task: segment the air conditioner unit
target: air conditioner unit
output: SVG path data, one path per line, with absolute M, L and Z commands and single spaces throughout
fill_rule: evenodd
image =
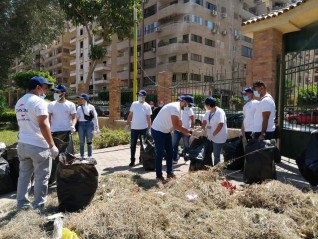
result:
M 227 17 L 227 13 L 223 13 L 221 14 L 223 18 Z
M 217 16 L 217 11 L 213 10 L 211 12 L 212 17 L 213 16 Z
M 240 35 L 236 35 L 234 36 L 235 40 L 239 40 L 240 39 Z
M 141 56 L 141 52 L 138 51 L 137 54 L 138 58 L 139 57 Z
M 217 28 L 213 28 L 212 30 L 211 28 L 211 32 L 214 34 L 218 33 L 217 32 Z
M 225 31 L 224 29 L 222 32 L 222 35 L 226 35 L 227 33 L 226 29 Z
M 156 52 L 156 48 L 154 46 L 152 49 L 153 54 L 154 53 Z

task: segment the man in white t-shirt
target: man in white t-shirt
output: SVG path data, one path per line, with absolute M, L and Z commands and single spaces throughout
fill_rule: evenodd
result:
M 162 161 L 165 150 L 166 153 L 167 179 L 177 178 L 173 172 L 172 162 L 173 152 L 172 139 L 171 132 L 174 130 L 178 130 L 186 136 L 190 136 L 190 131 L 182 126 L 181 121 L 181 110 L 187 110 L 194 105 L 194 100 L 192 96 L 187 95 L 179 97 L 179 102 L 173 102 L 165 105 L 159 112 L 152 125 L 151 133 L 153 137 L 155 145 L 156 151 L 156 178 L 161 181 L 165 180 L 162 174 Z
M 220 164 L 220 156 L 223 144 L 227 141 L 227 132 L 226 115 L 223 109 L 216 106 L 216 100 L 212 97 L 207 97 L 204 102 L 207 111 L 203 119 L 202 128 L 207 129 L 208 143 L 210 144 L 206 148 L 210 149 L 205 152 L 207 162 L 206 162 L 208 166 L 213 166 L 211 154 L 212 154 L 211 150 L 212 148 L 213 152 L 214 160 L 214 165 Z
M 145 100 L 147 93 L 145 90 L 141 90 L 137 92 L 138 98 L 138 100 L 132 103 L 129 114 L 127 119 L 127 123 L 125 129 L 127 131 L 130 125 L 131 131 L 131 140 L 130 144 L 131 154 L 130 162 L 129 166 L 131 167 L 135 165 L 135 155 L 138 138 L 140 138 L 140 143 L 141 141 L 141 137 L 142 135 L 146 135 L 147 131 L 150 135 L 151 121 L 151 116 L 152 112 L 151 107 Z
M 54 101 L 48 104 L 49 119 L 51 127 L 52 136 L 54 141 L 58 148 L 60 153 L 68 151 L 66 152 L 73 154 L 74 152 L 73 143 L 71 139 L 71 134 L 75 132 L 76 116 L 76 107 L 74 103 L 70 101 L 66 100 L 67 88 L 63 85 L 59 84 L 51 90 L 54 91 Z M 59 161 L 58 156 L 54 161 L 53 159 L 50 181 L 52 184 L 55 180 L 55 175 L 56 167 Z
M 250 87 L 247 88 L 242 91 L 242 93 L 244 102 L 246 102 L 243 107 L 243 113 L 244 117 L 241 130 L 241 134 L 242 136 L 244 135 L 246 139 L 247 140 L 248 140 L 252 139 L 252 135 L 254 123 L 254 115 L 258 106 L 259 101 L 253 99 L 253 89 Z
M 173 163 L 175 164 L 178 162 L 179 158 L 179 154 L 178 150 L 179 142 L 182 137 L 183 141 L 183 144 L 184 148 L 183 153 L 185 161 L 187 161 L 185 156 L 188 154 L 190 145 L 189 141 L 189 137 L 184 135 L 184 134 L 177 130 L 174 130 L 173 139 Z M 193 109 L 191 108 L 187 109 L 189 110 L 181 110 L 181 118 L 182 126 L 187 129 L 190 130 L 190 128 L 194 128 L 195 121 Z
M 43 208 L 47 200 L 48 184 L 52 163 L 51 159 L 56 157 L 59 152 L 53 141 L 51 134 L 48 116 L 48 104 L 44 99 L 49 87 L 53 84 L 46 81 L 44 77 L 40 76 L 34 76 L 29 82 L 29 92 L 19 99 L 15 107 L 16 115 L 19 127 L 18 142 L 17 150 L 20 162 L 19 169 L 19 175 L 17 191 L 17 209 L 27 209 L 30 207 L 29 194 L 31 187 L 31 178 L 34 173 L 34 200 L 32 203 L 33 208 Z
M 254 139 L 264 140 L 265 139 L 274 139 L 275 124 L 276 112 L 275 108 L 276 108 L 274 100 L 271 95 L 267 92 L 265 83 L 262 81 L 257 81 L 253 83 L 253 92 L 255 97 L 259 97 L 260 99 L 254 115 L 253 134 Z

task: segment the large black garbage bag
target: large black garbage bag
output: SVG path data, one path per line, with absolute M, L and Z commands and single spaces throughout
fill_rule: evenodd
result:
M 188 160 L 189 158 L 190 162 L 189 171 L 193 171 L 202 170 L 206 169 L 206 165 L 209 165 L 206 154 L 205 154 L 208 141 L 207 138 L 202 136 L 193 140 L 189 148 L 189 154 L 187 158 Z M 211 157 L 211 161 L 212 163 L 212 159 Z
M 92 200 L 97 189 L 98 185 L 98 173 L 96 168 L 94 164 L 89 163 L 85 163 L 85 160 L 81 162 L 76 159 L 72 160 L 72 164 L 68 165 L 64 163 L 69 160 L 67 160 L 64 159 L 58 164 L 57 169 L 57 194 L 59 203 L 58 210 L 61 212 L 75 212 L 84 209 Z M 60 158 L 66 157 L 65 154 L 61 154 Z
M 306 150 L 296 159 L 296 162 L 298 166 L 300 172 L 303 177 L 313 186 L 317 186 L 318 184 L 318 130 L 316 133 L 312 133 L 309 143 Z
M 276 171 L 274 159 L 275 157 L 275 148 L 276 146 L 272 144 L 270 140 L 265 140 L 261 141 L 257 140 L 249 140 L 247 144 L 245 152 L 246 154 L 244 166 L 244 182 L 249 184 L 252 183 L 258 183 L 268 179 L 276 179 Z
M 241 137 L 235 137 L 237 138 L 228 139 L 224 145 L 223 146 L 223 153 L 224 161 L 228 163 L 227 164 L 226 168 L 230 170 L 239 170 L 243 169 L 244 165 L 244 149 L 242 139 Z M 229 162 L 227 162 L 231 160 L 233 161 Z
M 4 158 L 0 156 L 0 194 L 4 194 L 14 190 L 12 189 L 14 189 L 12 181 L 10 174 L 9 164 L 8 163 Z
M 69 152 L 68 149 L 73 147 L 72 137 L 71 136 L 70 131 L 61 131 L 57 132 L 51 133 L 55 144 L 58 149 L 60 154 L 63 153 L 67 152 L 71 154 L 75 153 L 73 152 Z M 57 166 L 59 162 L 59 156 L 57 156 L 52 162 L 52 167 L 50 176 L 49 180 L 49 184 L 51 184 L 55 182 L 56 180 L 56 172 Z
M 153 171 L 155 170 L 156 158 L 155 160 L 156 156 L 155 147 L 153 139 L 151 135 L 145 135 L 147 136 L 142 135 L 141 137 L 141 141 L 140 156 L 143 166 L 143 168 L 147 171 Z
M 17 189 L 17 186 L 19 174 L 19 165 L 20 163 L 19 158 L 17 152 L 17 147 L 18 143 L 17 142 L 13 144 L 6 147 L 6 150 L 3 152 L 2 157 L 8 162 L 10 170 L 10 174 L 13 184 L 13 189 Z

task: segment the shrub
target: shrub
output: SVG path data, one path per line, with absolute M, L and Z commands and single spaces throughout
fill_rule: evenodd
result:
M 14 109 L 6 109 L 1 113 L 0 114 L 0 122 L 8 122 L 17 124 L 16 116 L 15 111 Z

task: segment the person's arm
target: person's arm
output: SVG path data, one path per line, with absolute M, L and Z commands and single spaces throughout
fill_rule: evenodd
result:
M 174 129 L 179 131 L 185 135 L 186 136 L 190 136 L 190 131 L 189 131 L 183 127 L 182 128 L 182 124 L 180 124 L 180 120 L 179 117 L 175 115 L 171 115 L 172 124 Z
M 133 113 L 134 112 L 130 111 L 128 117 L 127 116 L 127 121 L 126 125 L 129 126 L 131 125 L 132 117 L 133 117 Z
M 189 117 L 191 122 L 191 126 L 189 127 L 194 128 L 195 124 L 195 119 L 194 115 L 192 115 Z
M 51 148 L 54 146 L 55 146 L 51 133 L 50 128 L 48 117 L 47 115 L 39 115 L 41 116 L 37 116 L 37 120 L 39 125 L 40 130 L 44 138 L 48 144 L 50 149 Z
M 72 126 L 75 126 L 76 122 L 77 122 L 76 113 L 72 114 L 71 115 L 71 122 Z
M 219 123 L 217 127 L 213 133 L 212 135 L 213 137 L 217 135 L 221 130 L 224 124 L 225 123 Z
M 260 134 L 259 139 L 263 139 L 265 138 L 265 134 L 267 130 L 269 118 L 271 113 L 270 111 L 264 111 L 266 112 L 262 112 L 263 121 L 262 122 L 262 127 L 261 136 Z
M 203 120 L 201 127 L 204 131 L 207 124 L 207 120 Z
M 49 124 L 52 125 L 52 113 L 49 113 Z
M 147 115 L 147 119 L 148 129 L 152 128 L 151 127 L 151 115 Z

